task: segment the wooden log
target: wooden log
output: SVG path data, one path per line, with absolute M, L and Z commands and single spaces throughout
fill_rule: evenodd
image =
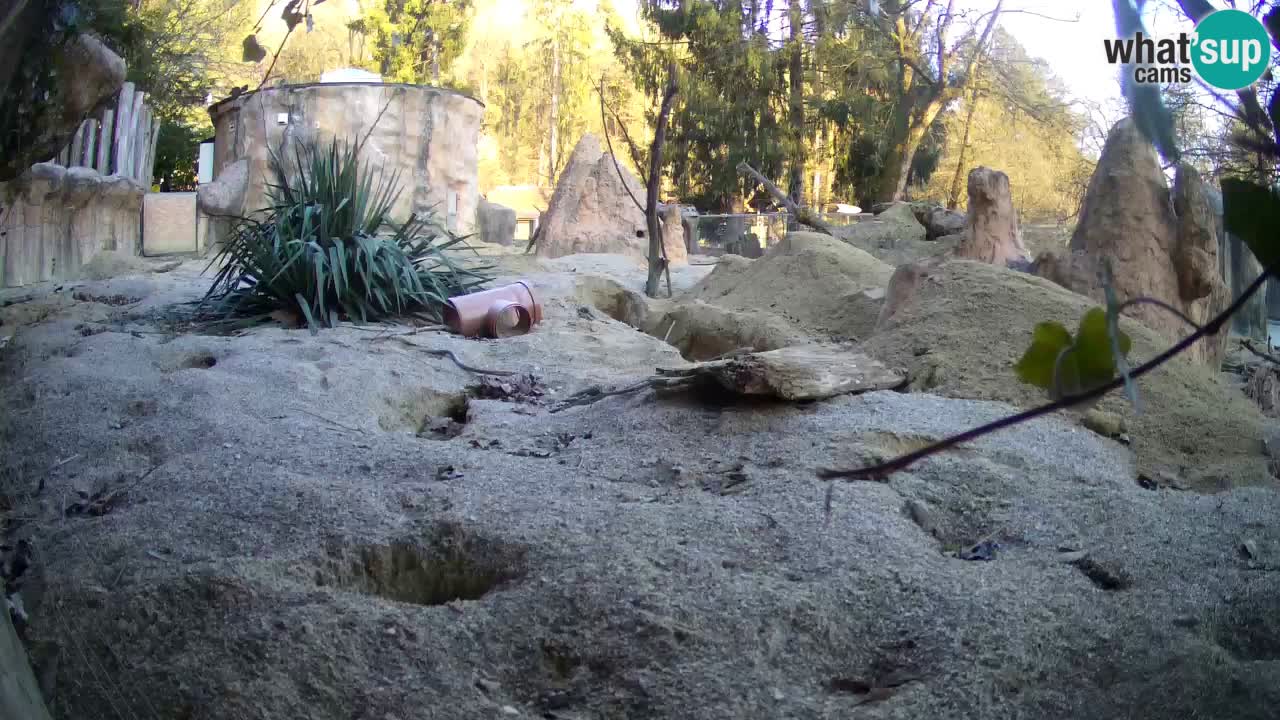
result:
M 127 177 L 137 180 L 138 151 L 140 145 L 146 141 L 142 136 L 144 117 L 144 105 L 145 93 L 137 92 L 133 100 L 133 108 L 130 120 L 131 126 L 128 154 L 126 161 L 128 170 Z
M 156 156 L 156 148 L 158 139 L 161 129 L 161 120 L 157 117 L 153 117 L 152 121 L 150 141 L 145 166 L 145 175 L 149 187 L 154 178 L 154 171 Z
M 96 119 L 88 119 L 86 123 L 85 141 L 80 165 L 91 168 L 94 167 L 96 155 L 96 144 L 98 139 L 99 123 Z
M 833 227 L 820 218 L 815 212 L 806 207 L 800 207 L 795 203 L 773 183 L 745 162 L 740 162 L 737 166 L 737 171 L 749 175 L 764 187 L 774 199 L 784 205 L 792 216 L 800 223 L 828 235 L 836 236 Z
M 71 142 L 68 167 L 79 165 L 82 157 L 87 121 L 86 119 L 79 127 L 76 131 Z
M 118 101 L 115 121 L 113 173 L 127 176 L 127 161 L 129 145 L 129 136 L 132 126 L 131 122 L 135 87 L 133 83 L 127 81 L 122 87 Z
M 132 156 L 131 166 L 133 179 L 148 187 L 150 183 L 143 177 L 144 169 L 145 155 L 150 146 L 151 111 L 149 107 L 141 104 L 136 118 L 134 135 L 136 141 L 132 150 Z
M 114 119 L 115 111 L 107 108 L 104 112 L 99 134 L 97 156 L 94 167 L 101 175 L 108 175 L 111 171 L 112 152 L 114 145 Z

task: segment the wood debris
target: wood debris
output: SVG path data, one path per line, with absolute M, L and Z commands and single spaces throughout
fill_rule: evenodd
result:
M 811 344 L 760 352 L 750 352 L 679 368 L 658 368 L 657 375 L 617 390 L 608 390 L 598 387 L 590 388 L 567 398 L 549 411 L 558 412 L 575 406 L 589 404 L 608 397 L 647 389 L 681 391 L 710 382 L 729 392 L 746 397 L 769 397 L 791 401 L 821 400 L 840 395 L 901 387 L 907 380 L 905 373 L 890 369 L 869 357 L 838 344 Z

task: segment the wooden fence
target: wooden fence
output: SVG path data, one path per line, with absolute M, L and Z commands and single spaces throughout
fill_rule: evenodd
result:
M 105 175 L 117 174 L 134 180 L 149 189 L 152 184 L 156 142 L 159 134 L 160 122 L 146 102 L 146 93 L 137 90 L 133 83 L 126 82 L 117 96 L 113 106 L 103 111 L 101 120 L 90 118 L 83 123 L 69 144 L 51 161 L 66 167 L 90 167 Z

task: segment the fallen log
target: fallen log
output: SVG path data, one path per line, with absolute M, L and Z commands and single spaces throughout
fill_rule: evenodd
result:
M 799 206 L 794 202 L 773 183 L 752 167 L 745 162 L 741 162 L 736 166 L 739 172 L 749 175 L 763 186 L 775 200 L 784 205 L 790 214 L 794 216 L 799 223 L 825 234 L 832 236 L 836 235 L 832 226 L 824 221 L 818 214 L 808 207 Z
M 616 390 L 593 387 L 569 397 L 550 410 L 553 414 L 575 406 L 590 404 L 605 398 L 649 389 L 673 391 L 689 389 L 710 382 L 736 395 L 773 398 L 790 401 L 820 400 L 843 394 L 851 394 L 901 387 L 906 381 L 906 375 L 864 355 L 835 344 L 816 344 L 789 347 L 763 352 L 736 352 L 732 356 L 678 368 L 658 368 L 656 375 Z

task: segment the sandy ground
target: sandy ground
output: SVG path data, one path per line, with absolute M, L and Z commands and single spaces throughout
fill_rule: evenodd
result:
M 1009 405 L 885 391 L 805 405 L 729 405 L 706 398 L 625 396 L 551 415 L 542 405 L 477 398 L 476 377 L 421 349 L 450 350 L 470 366 L 535 374 L 550 400 L 596 383 L 626 383 L 683 360 L 674 348 L 608 317 L 610 283 L 638 289 L 643 274 L 618 259 L 564 258 L 549 265 L 505 257 L 504 274 L 530 278 L 546 305 L 546 322 L 529 336 L 477 342 L 432 332 L 392 339 L 369 329 L 257 330 L 240 337 L 170 336 L 146 315 L 204 290 L 199 265 L 84 284 L 0 311 L 10 341 L 0 353 L 4 490 L 12 504 L 10 536 L 31 540 L 38 561 L 23 592 L 33 659 L 56 718 L 324 719 L 499 718 L 1274 718 L 1280 690 L 1280 494 L 1271 486 L 1237 488 L 1211 495 L 1140 487 L 1131 449 L 1056 416 L 1011 429 L 877 483 L 840 484 L 828 518 L 815 468 L 863 463 L 1012 411 Z M 962 560 L 953 554 L 985 541 L 997 543 L 992 561 Z M 677 272 L 677 287 L 693 287 L 706 268 Z

